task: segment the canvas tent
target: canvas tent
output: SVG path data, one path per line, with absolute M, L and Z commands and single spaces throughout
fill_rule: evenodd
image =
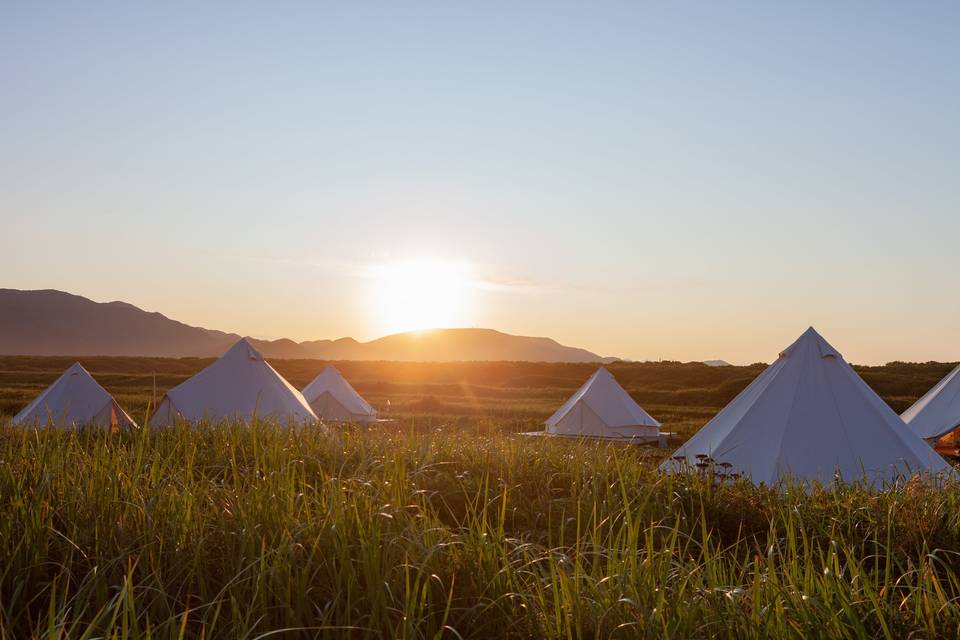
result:
M 377 412 L 347 381 L 333 365 L 328 365 L 318 376 L 303 389 L 303 395 L 314 412 L 320 419 L 333 422 L 372 422 L 377 420 Z
M 135 427 L 135 423 L 113 398 L 78 362 L 70 367 L 52 384 L 12 419 L 14 424 L 24 426 L 50 426 L 67 429 L 89 425 L 114 430 Z
M 196 375 L 166 393 L 150 420 L 150 426 L 162 426 L 172 424 L 179 420 L 194 423 L 205 420 L 215 422 L 226 420 L 239 420 L 248 422 L 254 418 L 277 421 L 284 424 L 314 422 L 317 418 L 301 394 L 266 362 L 258 351 L 245 339 L 240 339 L 220 358 Z
M 922 472 L 952 474 L 951 467 L 907 427 L 899 417 L 861 379 L 834 348 L 811 327 L 741 393 L 662 465 L 662 469 L 669 470 L 711 463 L 696 456 L 707 456 L 731 472 L 742 473 L 757 483 L 773 484 L 788 476 L 806 482 L 832 483 L 837 473 L 847 482 L 864 480 L 875 486 L 904 474 Z
M 960 366 L 958 366 L 908 409 L 901 416 L 915 434 L 926 440 L 936 441 L 936 444 L 955 449 L 959 439 L 957 431 L 960 427 Z
M 546 435 L 631 441 L 658 440 L 660 423 L 653 418 L 636 403 L 617 382 L 610 372 L 601 366 L 547 421 L 545 431 L 527 435 Z

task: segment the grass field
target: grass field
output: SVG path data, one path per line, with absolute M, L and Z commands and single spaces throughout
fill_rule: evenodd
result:
M 534 428 L 591 373 L 590 365 L 343 363 L 340 368 L 362 393 L 397 422 L 373 429 L 283 430 L 265 424 L 122 434 L 31 432 L 0 426 L 0 637 L 91 638 L 349 637 L 364 638 L 796 637 L 957 637 L 960 633 L 960 494 L 912 482 L 901 490 L 872 495 L 856 489 L 781 492 L 657 474 L 656 463 L 665 454 L 654 448 L 522 439 L 511 432 Z M 612 365 L 611 369 L 636 399 L 682 439 L 704 423 L 763 367 L 719 369 L 674 363 Z M 90 358 L 81 361 L 141 421 L 151 399 L 205 365 L 199 360 Z M 14 413 L 72 361 L 52 358 L 0 358 L 0 411 Z M 892 365 L 860 371 L 893 407 L 902 409 L 948 371 L 951 365 Z M 278 361 L 273 364 L 299 388 L 321 369 L 319 361 Z

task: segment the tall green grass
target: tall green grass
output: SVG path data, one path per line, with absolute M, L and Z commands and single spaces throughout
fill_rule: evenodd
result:
M 395 428 L 330 432 L 230 425 L 119 435 L 0 429 L 0 638 L 230 638 L 289 637 L 421 638 L 846 637 L 922 638 L 960 635 L 960 558 L 960 503 L 953 485 L 942 490 L 913 481 L 901 490 L 877 494 L 841 487 L 828 491 L 774 491 L 741 484 L 717 486 L 704 479 L 657 474 L 654 449 L 515 438 L 487 426 L 428 431 L 408 423 Z

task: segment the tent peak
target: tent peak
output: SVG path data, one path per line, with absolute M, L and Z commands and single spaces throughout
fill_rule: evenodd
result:
M 831 358 L 842 359 L 842 355 L 828 342 L 818 333 L 814 327 L 810 326 L 803 334 L 789 346 L 779 353 L 779 357 L 784 358 L 789 358 L 792 354 L 800 352 L 803 349 L 813 349 L 821 358 Z
M 243 337 L 234 344 L 224 355 L 224 357 L 235 355 L 239 355 L 252 360 L 263 360 L 263 358 L 259 351 L 253 346 L 247 337 Z
M 86 373 L 89 375 L 85 368 L 81 364 L 80 362 L 75 362 L 64 372 L 70 375 L 74 375 L 82 373 Z

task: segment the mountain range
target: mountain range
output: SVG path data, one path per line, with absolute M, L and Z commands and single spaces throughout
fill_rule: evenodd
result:
M 0 289 L 0 355 L 32 355 L 198 357 L 217 357 L 242 336 L 237 334 L 191 326 L 154 312 L 148 312 L 125 302 L 99 303 L 77 295 L 55 290 L 32 290 Z M 562 345 L 550 338 L 518 336 L 483 328 L 455 328 L 393 334 L 367 342 L 346 338 L 297 342 L 288 339 L 252 341 L 267 358 L 311 358 L 328 360 L 465 361 L 611 362 L 617 358 L 604 358 L 587 350 Z

